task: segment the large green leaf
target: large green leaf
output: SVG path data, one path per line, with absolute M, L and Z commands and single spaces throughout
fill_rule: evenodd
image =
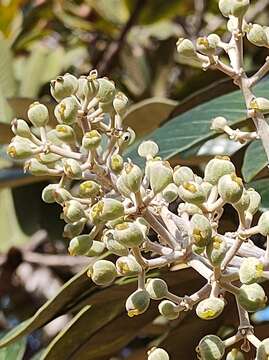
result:
M 247 114 L 243 98 L 241 91 L 236 91 L 226 95 L 222 96 L 208 102 L 200 105 L 172 119 L 161 127 L 146 137 L 151 139 L 157 142 L 160 148 L 160 154 L 163 158 L 167 159 L 215 135 L 213 131 L 210 130 L 212 119 L 217 116 L 226 116 L 232 126 L 247 119 Z M 255 89 L 256 96 L 263 96 L 269 89 L 269 79 L 259 84 Z M 126 154 L 137 161 L 137 147 L 133 146 Z
M 0 360 L 22 360 L 25 352 L 26 346 L 26 336 L 15 343 L 1 349 L 0 350 Z
M 249 145 L 245 153 L 244 159 L 242 167 L 242 173 L 245 181 L 248 182 L 252 180 L 268 163 L 268 160 L 262 144 L 260 140 L 255 140 Z
M 267 178 L 259 180 L 249 183 L 249 187 L 251 187 L 258 191 L 261 196 L 262 200 L 261 201 L 261 205 L 260 207 L 261 211 L 267 211 L 269 208 L 269 179 Z

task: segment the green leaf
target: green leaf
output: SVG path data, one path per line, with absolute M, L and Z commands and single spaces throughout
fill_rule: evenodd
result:
M 7 40 L 4 39 L 2 34 L 0 32 L 0 86 L 2 90 L 5 95 L 5 97 L 13 96 L 15 94 L 16 90 L 16 86 L 13 69 L 13 56 L 8 43 Z
M 261 203 L 260 210 L 263 211 L 267 211 L 269 208 L 269 179 L 267 178 L 265 179 L 263 179 L 252 182 L 248 184 L 248 187 L 251 187 L 255 189 L 261 196 Z
M 0 224 L 1 234 L 0 251 L 4 251 L 8 250 L 12 246 L 17 246 L 22 244 L 28 241 L 30 239 L 22 231 L 18 222 L 14 205 L 12 194 L 10 189 L 6 188 L 4 189 L 0 189 Z
M 26 349 L 26 341 L 27 341 L 26 337 L 25 337 L 20 340 L 16 342 L 15 343 L 1 349 L 0 350 L 0 360 L 22 360 Z
M 34 316 L 21 323 L 10 331 L 4 337 L 0 339 L 0 348 L 5 346 L 15 341 L 19 338 L 43 326 L 50 321 L 64 312 L 66 308 L 70 307 L 74 302 L 78 301 L 79 296 L 91 288 L 91 283 L 88 278 L 86 274 L 88 270 L 88 266 L 86 268 L 76 275 L 63 285 L 57 294 L 53 298 L 48 301 L 38 310 Z
M 163 158 L 168 159 L 177 154 L 201 142 L 206 140 L 215 135 L 213 131 L 210 130 L 211 123 L 213 118 L 220 115 L 226 117 L 229 121 L 229 125 L 235 125 L 247 119 L 247 114 L 245 105 L 241 91 L 236 91 L 226 95 L 222 96 L 200 105 L 172 119 L 168 122 L 164 124 L 161 128 L 157 129 L 147 137 L 157 142 L 160 148 L 160 154 Z M 260 96 L 269 91 L 269 79 L 260 83 L 255 89 L 256 96 Z M 137 155 L 137 146 L 132 146 L 127 153 L 127 155 L 136 161 L 141 161 Z
M 256 140 L 251 142 L 249 146 L 248 146 L 244 156 L 244 159 L 242 167 L 242 172 L 245 182 L 249 182 L 268 164 L 268 160 L 264 149 L 261 141 L 260 140 Z

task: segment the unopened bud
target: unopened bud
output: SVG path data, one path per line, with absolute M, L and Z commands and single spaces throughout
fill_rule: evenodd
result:
M 249 24 L 247 30 L 247 39 L 254 45 L 261 47 L 268 46 L 268 40 L 264 27 L 258 24 Z
M 11 124 L 12 126 L 12 130 L 14 134 L 24 138 L 30 138 L 31 136 L 31 131 L 26 121 L 21 119 L 14 119 Z
M 143 313 L 148 309 L 150 302 L 150 297 L 147 291 L 142 289 L 136 291 L 130 295 L 127 299 L 126 304 L 126 309 L 128 313 L 128 316 L 131 317 L 139 315 Z
M 139 274 L 140 272 L 141 274 L 142 269 L 141 267 L 136 260 L 132 255 L 127 256 L 119 257 L 116 262 L 116 266 L 118 273 L 122 276 L 134 276 Z
M 54 113 L 56 118 L 59 123 L 64 123 L 70 125 L 74 123 L 76 119 L 79 107 L 76 99 L 72 96 L 65 98 L 55 107 Z
M 78 87 L 78 81 L 76 77 L 68 73 L 63 76 L 60 76 L 55 79 L 57 80 L 53 80 L 52 79 L 50 88 L 52 96 L 59 102 L 60 101 L 64 98 L 73 95 L 77 91 Z
M 141 143 L 138 148 L 138 152 L 139 156 L 146 158 L 153 158 L 157 155 L 159 151 L 159 147 L 158 146 L 154 141 L 148 140 Z
M 80 235 L 75 237 L 70 241 L 68 249 L 69 253 L 73 256 L 84 255 L 90 250 L 93 241 L 89 235 Z
M 228 120 L 227 122 L 226 118 L 220 116 L 218 117 L 217 117 L 212 120 L 211 129 L 212 130 L 219 132 L 223 132 L 225 127 L 228 125 Z
M 141 229 L 136 223 L 129 222 L 126 222 L 116 225 L 114 233 L 115 240 L 122 244 L 123 245 L 130 248 L 141 245 L 141 244 L 144 240 L 144 235 Z
M 234 174 L 223 175 L 219 180 L 218 185 L 218 191 L 220 196 L 225 202 L 233 204 L 239 201 L 242 195 L 243 191 L 243 186 L 242 179 L 238 177 Z
M 90 150 L 95 149 L 100 145 L 102 138 L 101 134 L 96 130 L 92 130 L 90 131 L 85 133 L 85 134 L 82 140 L 82 145 L 85 149 Z
M 106 260 L 99 260 L 94 263 L 93 268 L 88 271 L 87 275 L 91 278 L 94 283 L 100 286 L 105 286 L 109 285 L 114 281 L 117 276 L 117 273 L 115 265 L 110 261 Z
M 79 162 L 73 159 L 68 159 L 64 161 L 64 172 L 66 176 L 72 179 L 81 179 L 82 175 L 82 170 L 80 165 Z

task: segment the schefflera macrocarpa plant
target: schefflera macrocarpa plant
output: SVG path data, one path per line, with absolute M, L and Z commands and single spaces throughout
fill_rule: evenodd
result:
M 239 314 L 238 332 L 224 341 L 215 335 L 206 335 L 197 346 L 198 356 L 204 360 L 218 360 L 224 357 L 227 348 L 235 347 L 227 353 L 227 360 L 244 359 L 243 351 L 249 351 L 250 344 L 257 349 L 256 360 L 269 359 L 269 338 L 261 341 L 256 337 L 249 320 L 249 314 L 265 307 L 267 299 L 261 282 L 269 278 L 269 212 L 262 213 L 256 225 L 252 224 L 253 217 L 258 211 L 261 197 L 254 189 L 246 189 L 233 164 L 227 156 L 213 158 L 206 166 L 203 178 L 196 175 L 189 167 L 179 166 L 173 168 L 158 155 L 159 151 L 158 145 L 151 140 L 141 143 L 138 149 L 139 156 L 147 162 L 143 168 L 122 156 L 124 149 L 133 142 L 135 135 L 132 129 L 125 128 L 123 119 L 128 103 L 127 97 L 116 89 L 114 83 L 107 78 L 100 78 L 94 69 L 89 75 L 78 78 L 68 73 L 51 82 L 51 93 L 57 102 L 54 113 L 58 123 L 54 129 L 50 126 L 48 109 L 42 104 L 35 102 L 29 107 L 28 116 L 32 128 L 23 119 L 15 119 L 11 125 L 15 135 L 6 151 L 12 158 L 25 160 L 25 169 L 34 175 L 50 175 L 60 180 L 43 188 L 42 197 L 46 203 L 57 203 L 63 208 L 62 217 L 65 221 L 64 236 L 70 239 L 69 254 L 97 257 L 107 250 L 118 257 L 115 263 L 104 259 L 95 261 L 88 273 L 89 277 L 99 286 L 108 286 L 119 276 L 138 276 L 137 290 L 126 299 L 126 311 L 130 317 L 138 316 L 147 310 L 151 301 L 157 301 L 160 314 L 170 320 L 177 319 L 182 311 L 189 311 L 195 307 L 197 316 L 205 320 L 212 320 L 219 316 L 226 305 L 225 294 L 230 292 L 235 297 Z M 229 43 L 223 43 L 217 34 L 198 39 L 196 46 L 188 39 L 179 39 L 177 46 L 179 54 L 194 61 L 204 69 L 216 68 L 231 76 L 244 94 L 248 114 L 254 121 L 257 131 L 249 133 L 231 129 L 221 115 L 212 122 L 212 129 L 226 132 L 232 139 L 243 142 L 260 137 L 267 153 L 269 132 L 264 113 L 269 110 L 269 101 L 265 98 L 256 98 L 251 89 L 269 70 L 269 61 L 249 79 L 244 71 L 242 42 L 245 35 L 253 45 L 269 47 L 269 29 L 256 24 L 247 24 L 244 17 L 249 5 L 249 0 L 219 0 L 219 7 L 223 15 L 229 18 L 227 25 L 231 35 Z M 145 279 L 149 270 L 164 267 L 174 263 L 185 263 L 195 270 L 208 281 L 200 290 L 189 296 L 171 293 L 164 279 L 155 278 Z M 232 232 L 220 234 L 219 224 L 226 204 L 233 206 L 238 215 L 239 227 Z M 148 351 L 148 360 L 168 360 L 170 355 L 163 349 L 154 347 Z M 259 233 L 268 239 L 266 250 L 258 248 L 251 240 L 251 236 Z M 219 49 L 225 50 L 230 60 L 230 65 L 221 61 L 218 54 Z M 176 214 L 169 210 L 169 204 L 177 200 L 179 204 Z M 151 228 L 157 236 L 155 241 L 150 240 L 148 235 Z M 244 345 L 241 350 L 237 344 L 243 340 Z

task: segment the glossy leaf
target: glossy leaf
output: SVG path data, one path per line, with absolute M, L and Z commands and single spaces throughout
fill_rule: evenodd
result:
M 0 350 L 0 360 L 22 360 L 26 349 L 26 336 L 18 341 L 8 346 L 1 349 Z
M 252 180 L 261 170 L 265 168 L 268 163 L 268 160 L 265 152 L 261 142 L 260 140 L 256 140 L 252 142 L 251 142 L 249 146 L 247 148 L 244 157 L 243 165 L 242 166 L 242 173 L 245 181 L 248 182 Z

